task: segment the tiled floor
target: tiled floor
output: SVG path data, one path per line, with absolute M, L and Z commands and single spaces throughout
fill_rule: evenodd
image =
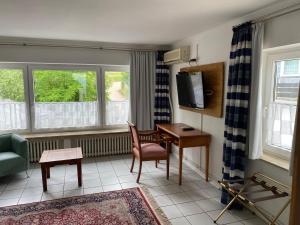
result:
M 75 166 L 58 166 L 51 168 L 51 177 L 48 181 L 48 191 L 44 194 L 42 190 L 41 173 L 38 165 L 34 166 L 29 172 L 31 178 L 26 178 L 25 173 L 21 173 L 14 176 L 6 177 L 0 179 L 0 206 L 15 205 L 70 196 L 86 194 L 130 188 L 138 186 L 135 181 L 138 164 L 136 164 L 133 175 L 128 171 L 131 163 L 131 155 L 106 157 L 88 159 L 84 160 L 83 167 L 83 187 L 79 188 L 77 184 L 77 172 Z M 179 186 L 177 183 L 178 178 L 177 159 L 172 158 L 170 172 L 170 181 L 166 180 L 165 175 L 165 166 L 164 162 L 159 164 L 159 168 L 155 168 L 154 162 L 148 162 L 144 163 L 141 177 L 140 184 L 147 187 L 159 205 L 174 225 L 214 225 L 213 220 L 224 206 L 219 203 L 220 195 L 220 191 L 210 184 L 205 182 L 197 173 L 185 166 L 183 172 L 183 185 Z M 228 212 L 220 219 L 218 224 L 243 225 L 264 225 L 262 221 L 248 211 L 232 211 Z

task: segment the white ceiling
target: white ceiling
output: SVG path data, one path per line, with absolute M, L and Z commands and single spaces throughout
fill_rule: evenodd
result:
M 58 39 L 109 42 L 145 44 L 169 44 L 217 25 L 223 22 L 246 14 L 252 12 L 277 1 L 278 0 L 0 0 L 0 36 Z

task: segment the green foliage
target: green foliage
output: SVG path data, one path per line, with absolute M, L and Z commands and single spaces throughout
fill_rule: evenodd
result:
M 121 89 L 120 91 L 122 95 L 126 98 L 128 97 L 129 89 L 129 73 L 127 72 L 117 72 L 107 71 L 105 74 L 105 88 L 106 86 L 105 92 L 105 96 L 106 100 L 110 100 L 110 96 L 109 90 L 112 86 L 114 82 L 121 82 Z
M 24 87 L 23 74 L 22 70 L 16 69 L 0 69 L 0 100 L 10 100 L 19 102 L 23 102 L 24 100 Z
M 33 73 L 34 80 L 34 84 L 35 102 L 69 102 L 92 101 L 97 101 L 96 78 L 96 73 L 92 71 L 84 71 L 52 70 L 35 70 Z
M 33 72 L 34 88 L 35 102 L 69 102 L 92 101 L 97 101 L 96 72 L 92 71 L 49 70 L 34 70 Z M 0 100 L 9 100 L 21 102 L 25 101 L 24 94 L 24 83 L 22 70 L 16 69 L 0 69 Z M 128 72 L 105 72 L 105 94 L 106 100 L 109 100 L 109 90 L 112 86 L 114 82 L 121 82 L 121 87 L 120 94 L 127 98 L 129 90 L 129 76 Z

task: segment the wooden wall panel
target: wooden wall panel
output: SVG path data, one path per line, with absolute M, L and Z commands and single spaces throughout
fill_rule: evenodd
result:
M 182 109 L 200 113 L 216 117 L 222 117 L 223 115 L 224 88 L 224 62 L 219 62 L 221 63 L 216 63 L 204 65 L 182 68 L 179 70 L 182 72 L 203 72 L 203 83 L 205 90 L 212 90 L 213 94 L 210 96 L 205 96 L 205 109 L 198 109 L 182 106 L 178 106 Z

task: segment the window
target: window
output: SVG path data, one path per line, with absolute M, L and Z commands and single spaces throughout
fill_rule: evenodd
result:
M 129 105 L 129 72 L 111 71 L 105 71 L 105 91 L 106 113 L 106 125 L 126 124 L 127 119 L 128 121 Z
M 107 127 L 124 126 L 128 120 L 129 108 L 129 76 L 129 67 L 113 66 L 106 67 L 100 66 L 56 65 L 38 64 L 40 65 L 12 64 L 6 65 L 0 63 L 0 131 L 24 130 L 31 131 L 64 130 L 87 129 L 95 129 Z
M 265 107 L 264 138 L 264 149 L 267 151 L 275 154 L 286 159 L 289 159 L 292 146 L 293 134 L 294 126 L 295 122 L 296 108 L 300 78 L 300 51 L 288 49 L 283 52 L 273 51 L 266 53 L 266 79 L 265 81 L 266 93 L 264 101 Z
M 31 73 L 33 78 L 34 126 L 35 129 L 65 128 L 80 127 L 92 127 L 98 125 L 98 113 L 97 84 L 96 77 L 98 72 L 91 70 L 72 70 L 64 69 L 66 70 L 37 69 L 33 69 Z
M 26 104 L 25 93 L 24 76 L 25 76 L 23 68 L 9 65 L 1 65 L 0 70 L 0 130 L 8 131 L 9 130 L 23 130 L 27 128 Z

